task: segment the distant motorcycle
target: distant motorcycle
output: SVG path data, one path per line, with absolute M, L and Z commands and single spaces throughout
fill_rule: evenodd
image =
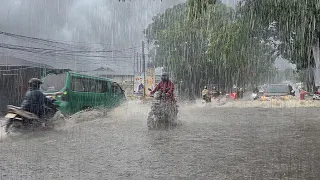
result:
M 177 122 L 178 106 L 176 102 L 172 102 L 166 98 L 165 94 L 170 89 L 166 89 L 166 91 L 164 92 L 158 91 L 153 95 L 154 99 L 152 103 L 151 110 L 149 113 L 148 117 L 147 122 L 148 129 L 153 129 L 165 127 L 164 128 L 177 125 Z M 148 90 L 151 91 L 150 87 Z
M 44 125 L 48 125 L 49 123 L 53 122 L 53 119 L 52 119 L 59 110 L 58 111 L 58 106 L 52 103 L 49 107 L 45 107 L 45 112 L 46 112 L 45 116 L 41 119 L 36 115 L 32 113 L 25 111 L 20 107 L 9 105 L 7 106 L 8 112 L 6 116 L 5 117 L 7 120 L 5 124 L 5 130 L 7 134 L 8 134 L 16 130 L 26 130 L 32 128 L 36 128 L 40 127 Z M 54 102 L 54 100 L 51 101 Z
M 258 98 L 258 94 L 256 93 L 252 93 L 252 98 L 253 100 L 257 100 Z
M 319 92 L 315 92 L 313 95 L 313 100 L 320 100 L 320 93 Z

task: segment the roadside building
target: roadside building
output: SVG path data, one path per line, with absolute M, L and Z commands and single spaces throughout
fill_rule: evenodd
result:
M 32 77 L 41 78 L 44 73 L 45 73 L 46 69 L 50 69 L 54 68 L 45 64 L 37 63 L 17 58 L 8 56 L 1 56 L 0 59 L 0 113 L 3 114 L 6 110 L 6 106 L 9 104 L 16 105 L 20 105 L 26 92 L 28 89 L 27 81 Z

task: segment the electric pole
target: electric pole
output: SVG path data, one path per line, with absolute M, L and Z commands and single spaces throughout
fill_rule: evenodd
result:
M 141 76 L 142 70 L 142 64 L 141 55 L 139 57 L 140 61 L 139 72 Z
M 135 62 L 136 54 L 134 52 L 133 57 L 133 71 L 135 76 L 135 66 L 136 60 Z
M 145 98 L 146 92 L 145 94 L 146 84 L 146 74 L 145 70 L 146 72 L 145 65 L 145 60 L 144 47 L 145 45 L 143 40 L 142 43 L 142 56 L 143 66 L 144 80 L 144 92 L 143 90 L 144 93 L 143 94 Z
M 136 71 L 137 69 L 136 73 L 140 72 L 139 71 L 139 56 L 137 51 L 136 56 Z

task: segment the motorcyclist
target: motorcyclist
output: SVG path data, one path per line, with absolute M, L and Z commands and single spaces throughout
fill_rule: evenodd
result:
M 176 101 L 174 95 L 174 84 L 169 80 L 169 76 L 168 74 L 164 72 L 161 77 L 161 82 L 155 87 L 153 91 L 150 92 L 151 97 L 155 92 L 156 92 L 160 90 L 164 93 L 165 92 L 166 100 L 167 104 L 168 102 L 170 106 L 168 107 L 172 107 L 170 109 L 177 114 L 178 112 L 177 106 L 176 105 Z
M 174 85 L 169 79 L 169 77 L 168 73 L 163 73 L 161 77 L 161 82 L 155 87 L 153 91 L 150 92 L 150 95 L 152 95 L 157 91 L 162 90 L 160 91 L 165 92 L 167 93 L 165 94 L 167 98 L 170 98 L 168 99 L 174 100 Z M 166 92 L 166 89 L 168 88 L 170 89 Z
M 217 87 L 213 87 L 213 89 L 212 93 L 215 98 L 218 97 L 218 93 L 219 94 L 216 88 Z
M 42 81 L 40 79 L 36 78 L 32 78 L 28 81 L 29 89 L 26 94 L 24 100 L 21 105 L 21 108 L 26 111 L 30 112 L 38 116 L 39 118 L 43 118 L 43 117 L 45 114 L 45 105 L 49 106 L 49 105 L 53 103 L 53 100 L 50 99 L 45 96 L 40 90 L 40 86 L 42 83 Z
M 294 91 L 292 86 L 289 84 L 288 83 L 288 87 L 291 95 L 294 96 L 295 96 L 295 91 Z
M 238 97 L 242 99 L 244 94 L 244 91 L 242 87 L 240 88 L 239 89 L 239 96 Z
M 204 86 L 204 88 L 202 92 L 202 96 L 205 101 L 207 97 L 208 97 L 209 93 L 207 86 Z

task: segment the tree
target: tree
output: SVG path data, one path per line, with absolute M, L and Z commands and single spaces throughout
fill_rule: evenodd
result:
M 153 23 L 149 25 L 146 31 L 146 36 L 150 42 L 154 43 L 155 47 L 153 51 L 157 66 L 166 66 L 173 74 L 174 79 L 189 83 L 188 89 L 198 94 L 201 87 L 210 84 L 217 84 L 220 89 L 229 89 L 235 84 L 242 86 L 258 83 L 261 81 L 266 81 L 266 74 L 273 72 L 273 62 L 275 58 L 272 55 L 273 49 L 269 42 L 262 43 L 259 39 L 255 39 L 247 34 L 248 27 L 246 22 L 241 17 L 237 17 L 237 13 L 234 9 L 230 8 L 219 2 L 209 8 L 199 16 L 191 21 L 185 17 L 190 13 L 190 0 L 188 4 L 181 4 L 166 10 L 164 14 L 159 14 L 153 18 Z M 255 76 L 251 75 L 255 72 Z
M 209 9 L 218 2 L 218 3 L 222 3 L 221 2 L 220 0 L 188 0 L 188 5 L 189 9 L 188 14 L 190 19 L 196 19 L 198 18 Z
M 315 67 L 313 47 L 320 42 L 320 0 L 242 0 L 238 6 L 242 17 L 247 20 L 248 27 L 251 27 L 248 32 L 253 36 L 266 40 L 272 35 L 267 31 L 273 25 L 277 32 L 271 36 L 281 42 L 277 49 L 279 54 L 293 63 L 297 65 L 298 70 L 310 69 L 309 70 Z M 313 86 L 314 84 L 312 76 L 312 72 L 307 81 L 308 86 Z M 206 4 L 201 6 L 207 6 L 211 3 L 205 2 Z M 196 13 L 204 15 L 201 10 Z

